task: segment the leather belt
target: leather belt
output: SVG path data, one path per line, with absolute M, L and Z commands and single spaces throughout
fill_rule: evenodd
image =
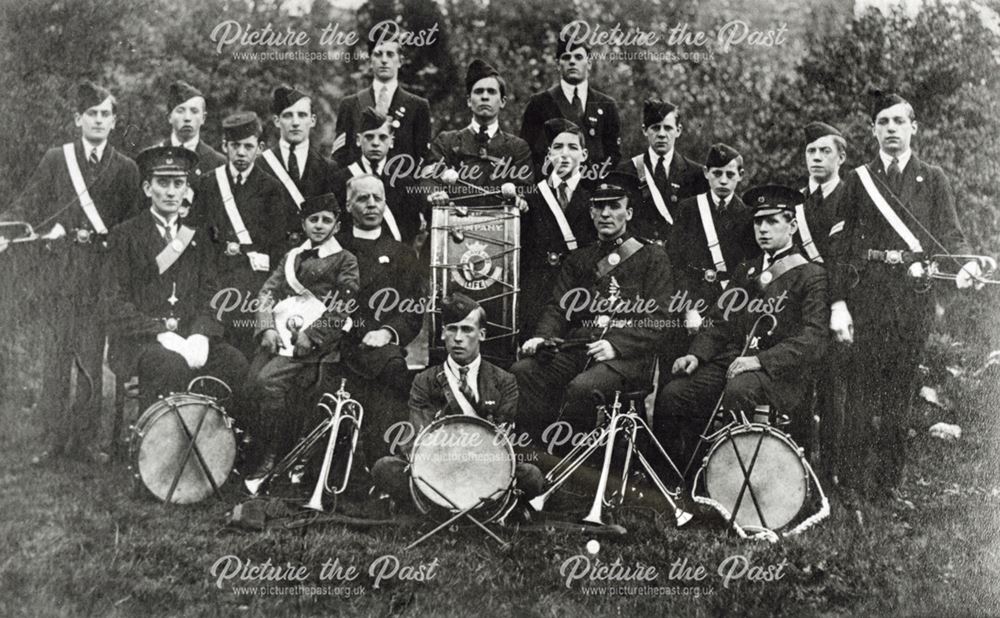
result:
M 920 260 L 922 256 L 921 254 L 903 250 L 885 250 L 869 249 L 861 253 L 861 260 L 872 262 L 879 262 L 892 265 L 901 264 L 910 264 Z

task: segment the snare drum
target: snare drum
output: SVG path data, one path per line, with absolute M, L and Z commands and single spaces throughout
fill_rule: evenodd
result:
M 197 432 L 196 447 L 218 488 L 224 484 L 233 468 L 236 456 L 236 440 L 231 420 L 215 398 L 195 393 L 175 393 L 156 402 L 144 412 L 132 429 L 130 444 L 131 469 L 135 478 L 159 500 L 165 501 L 191 443 L 187 431 L 193 436 Z M 196 452 L 192 448 L 171 499 L 171 503 L 188 504 L 200 501 L 213 493 L 212 486 Z
M 744 424 L 734 426 L 723 433 L 721 438 L 712 445 L 697 476 L 704 479 L 704 488 L 709 498 L 723 507 L 731 515 L 736 510 L 735 524 L 748 529 L 760 529 L 779 530 L 797 518 L 809 495 L 808 468 L 802 451 L 787 435 L 771 426 L 759 424 Z M 744 468 L 748 469 L 750 481 L 744 490 Z
M 480 521 L 487 522 L 503 516 L 515 505 L 512 499 L 515 476 L 515 461 L 513 447 L 506 434 L 490 422 L 477 417 L 456 415 L 441 418 L 426 426 L 416 438 L 411 454 L 410 475 L 411 494 L 418 509 L 425 514 L 455 513 L 467 509 L 483 513 Z

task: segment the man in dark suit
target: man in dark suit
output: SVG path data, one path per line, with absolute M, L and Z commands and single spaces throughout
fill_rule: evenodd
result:
M 458 194 L 462 205 L 471 206 L 497 204 L 510 196 L 502 195 L 480 196 L 481 191 L 468 185 L 473 185 L 485 191 L 500 193 L 504 185 L 524 186 L 532 182 L 533 174 L 530 149 L 525 141 L 500 129 L 499 116 L 507 101 L 507 82 L 496 69 L 479 58 L 472 60 L 467 70 L 465 83 L 472 120 L 468 126 L 458 130 L 442 131 L 433 141 L 428 159 L 430 163 L 421 174 L 429 180 L 423 184 L 436 185 L 442 189 L 430 194 L 428 199 L 432 204 L 440 206 L 447 205 L 452 197 L 444 189 L 444 184 L 451 185 L 448 189 L 452 194 Z M 527 208 L 523 198 L 517 195 L 516 202 L 521 209 Z
M 616 390 L 623 391 L 649 387 L 653 358 L 658 349 L 670 294 L 673 289 L 671 267 L 663 248 L 637 240 L 626 228 L 632 215 L 631 202 L 639 196 L 637 177 L 613 171 L 591 196 L 590 213 L 598 234 L 598 241 L 574 251 L 564 261 L 550 297 L 530 338 L 521 346 L 522 359 L 512 366 L 522 395 L 521 422 L 534 437 L 541 435 L 548 424 L 562 418 L 577 430 L 588 431 L 594 427 L 596 416 L 592 393 L 596 391 L 606 396 Z M 555 403 L 563 400 L 563 414 Z
M 316 126 L 317 118 L 312 108 L 312 99 L 310 95 L 296 88 L 283 85 L 273 91 L 271 109 L 274 125 L 280 130 L 278 144 L 262 152 L 262 169 L 276 178 L 282 184 L 282 191 L 292 215 L 292 220 L 297 224 L 299 207 L 304 199 L 332 192 L 332 180 L 337 168 L 336 164 L 323 156 L 310 140 L 311 130 Z M 290 245 L 299 245 L 302 241 L 300 230 L 296 224 Z
M 687 354 L 675 360 L 670 370 L 678 377 L 667 384 L 658 394 L 654 419 L 654 432 L 681 470 L 698 450 L 700 436 L 721 393 L 723 411 L 743 412 L 750 419 L 756 406 L 766 404 L 787 415 L 795 412 L 808 390 L 808 369 L 820 362 L 826 346 L 829 309 L 826 273 L 822 267 L 803 258 L 792 240 L 796 227 L 794 207 L 802 195 L 789 187 L 771 185 L 754 188 L 745 195 L 755 206 L 753 219 L 756 241 L 764 253 L 736 267 L 729 288 L 708 313 L 712 321 L 694 339 Z M 739 356 L 751 331 L 755 336 L 745 355 Z M 773 328 L 765 313 L 776 319 Z
M 845 226 L 835 249 L 840 266 L 832 271 L 831 327 L 837 341 L 853 343 L 845 374 L 849 414 L 843 442 L 854 447 L 842 456 L 844 466 L 839 477 L 845 486 L 872 497 L 890 497 L 903 481 L 908 413 L 917 384 L 917 371 L 933 315 L 933 295 L 919 292 L 915 280 L 924 276 L 923 254 L 946 250 L 958 255 L 970 253 L 956 214 L 953 191 L 943 169 L 921 161 L 911 152 L 911 140 L 917 129 L 912 106 L 898 95 L 877 93 L 871 109 L 872 131 L 880 147 L 876 159 L 852 171 L 845 179 L 839 210 Z M 972 287 L 981 272 L 977 262 L 958 262 L 953 266 L 961 271 L 955 283 L 960 288 Z
M 561 78 L 559 83 L 544 91 L 531 96 L 523 114 L 520 136 L 530 145 L 536 172 L 546 177 L 552 171 L 543 169 L 548 144 L 545 140 L 543 126 L 548 119 L 561 117 L 570 120 L 582 128 L 586 136 L 589 165 L 584 177 L 593 181 L 616 167 L 621 159 L 620 115 L 616 100 L 589 86 L 589 75 L 592 61 L 589 47 L 580 44 L 561 33 L 558 38 L 556 54 Z
M 389 153 L 390 158 L 402 155 L 412 158 L 414 166 L 419 166 L 426 155 L 431 137 L 431 120 L 428 101 L 404 89 L 398 82 L 398 73 L 402 62 L 400 41 L 389 36 L 389 39 L 377 38 L 368 42 L 370 61 L 373 77 L 372 86 L 344 98 L 341 102 L 337 113 L 336 134 L 333 150 L 333 158 L 342 168 L 360 157 L 360 150 L 356 138 L 361 115 L 365 109 L 372 107 L 399 124 L 395 129 L 393 146 Z
M 107 233 L 128 217 L 141 196 L 137 165 L 115 149 L 107 140 L 115 126 L 117 101 L 108 90 L 86 81 L 76 92 L 75 122 L 81 133 L 78 139 L 47 151 L 24 191 L 4 217 L 40 226 L 36 233 L 61 240 L 51 242 L 43 260 L 27 276 L 43 302 L 38 305 L 44 316 L 44 327 L 38 335 L 42 365 L 42 380 L 38 408 L 45 431 L 46 448 L 37 459 L 61 455 L 102 459 L 102 445 L 94 444 L 100 425 L 102 369 L 105 335 L 99 312 L 100 271 L 106 261 Z M 80 370 L 75 400 L 70 401 L 72 369 L 75 362 Z M 8 243 L 0 238 L 0 252 Z
M 198 161 L 191 173 L 187 192 L 181 212 L 182 218 L 187 216 L 187 212 L 194 202 L 194 193 L 202 176 L 226 163 L 226 157 L 200 139 L 200 130 L 207 118 L 206 99 L 202 92 L 185 81 L 180 80 L 170 84 L 167 101 L 168 119 L 171 126 L 171 134 L 169 138 L 161 141 L 158 145 L 167 145 L 186 148 L 198 155 Z M 144 210 L 147 204 L 137 203 L 137 212 Z
M 260 145 L 261 123 L 254 112 L 240 112 L 223 119 L 224 147 L 229 162 L 201 179 L 193 209 L 203 217 L 218 264 L 219 295 L 212 302 L 218 308 L 223 309 L 221 318 L 226 328 L 225 340 L 250 358 L 257 348 L 253 335 L 252 312 L 240 311 L 245 301 L 256 299 L 259 290 L 288 247 L 288 237 L 298 221 L 287 207 L 279 182 L 256 163 Z
M 404 446 L 405 453 L 384 457 L 377 461 L 371 472 L 376 485 L 399 502 L 409 502 L 410 496 L 407 463 L 402 457 L 412 450 L 412 441 L 424 427 L 441 417 L 457 415 L 480 417 L 492 423 L 512 428 L 518 414 L 518 385 L 513 375 L 481 358 L 479 345 L 486 336 L 486 315 L 481 306 L 470 298 L 461 294 L 452 294 L 441 302 L 444 342 L 449 356 L 443 364 L 427 368 L 414 379 L 409 398 L 410 438 Z M 516 486 L 527 500 L 541 493 L 544 479 L 537 467 L 531 464 L 517 463 L 515 467 Z
M 528 212 L 522 216 L 520 267 L 520 329 L 522 333 L 533 333 L 539 314 L 536 309 L 547 303 L 563 261 L 573 250 L 591 243 L 598 238 L 590 214 L 590 192 L 582 181 L 581 169 L 587 157 L 584 134 L 576 124 L 561 118 L 552 118 L 544 126 L 549 144 L 548 159 L 551 163 L 552 173 L 536 185 L 535 191 L 527 193 Z
M 682 130 L 678 110 L 674 104 L 657 99 L 646 99 L 643 108 L 643 130 L 648 146 L 645 152 L 619 164 L 619 170 L 638 176 L 642 192 L 642 201 L 635 205 L 633 220 L 629 223 L 633 233 L 662 246 L 668 241 L 671 228 L 678 214 L 680 201 L 707 191 L 708 184 L 701 166 L 675 150 L 675 143 Z
M 409 190 L 413 183 L 409 178 L 395 175 L 387 163 L 387 157 L 394 139 L 395 130 L 393 121 L 372 108 L 368 108 L 362 113 L 357 135 L 361 156 L 334 174 L 331 185 L 334 194 L 343 205 L 348 203 L 347 184 L 350 179 L 372 174 L 380 179 L 383 187 L 385 210 L 382 218 L 385 231 L 392 239 L 410 244 L 426 222 L 427 203 L 422 194 Z
M 109 362 L 119 378 L 139 375 L 140 406 L 145 410 L 161 396 L 183 391 L 195 375 L 212 375 L 225 381 L 239 397 L 248 368 L 247 360 L 240 352 L 222 341 L 223 326 L 213 313 L 210 300 L 218 288 L 211 243 L 203 233 L 180 222 L 178 214 L 187 185 L 188 176 L 196 161 L 196 155 L 185 148 L 164 146 L 148 148 L 139 154 L 138 161 L 143 170 L 143 189 L 152 204 L 150 208 L 114 229 L 109 240 L 111 257 L 105 270 L 104 296 L 110 335 Z
M 384 433 L 394 423 L 402 420 L 411 381 L 405 357 L 406 346 L 416 337 L 422 326 L 425 305 L 423 281 L 412 248 L 392 238 L 383 229 L 382 220 L 386 207 L 382 181 L 370 174 L 353 178 L 347 182 L 347 209 L 351 215 L 352 226 L 337 236 L 341 246 L 357 257 L 360 277 L 360 286 L 357 298 L 358 309 L 352 317 L 356 323 L 341 346 L 343 363 L 360 379 L 356 383 L 357 397 L 366 410 L 363 432 L 367 459 L 370 464 L 385 453 Z
M 743 173 L 743 158 L 736 150 L 720 142 L 710 148 L 704 167 L 704 173 L 709 185 L 709 191 L 680 202 L 670 240 L 666 244 L 666 249 L 676 273 L 677 289 L 682 296 L 680 302 L 683 306 L 688 333 L 693 335 L 701 325 L 704 316 L 726 288 L 730 275 L 740 262 L 757 256 L 760 252 L 753 235 L 752 209 L 744 204 L 735 192 Z

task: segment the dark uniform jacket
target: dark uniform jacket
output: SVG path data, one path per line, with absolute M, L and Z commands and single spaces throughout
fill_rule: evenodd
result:
M 835 239 L 840 231 L 834 229 L 839 220 L 838 215 L 838 204 L 843 192 L 844 182 L 840 181 L 827 197 L 823 197 L 819 190 L 813 195 L 809 194 L 808 187 L 803 188 L 805 217 L 815 246 L 825 265 L 831 261 L 831 253 Z M 800 222 L 799 228 L 794 235 L 794 242 L 801 250 L 804 257 L 809 257 L 803 247 Z
M 893 325 L 896 332 L 907 333 L 909 337 L 920 337 L 930 316 L 931 294 L 916 294 L 913 280 L 905 275 L 911 260 L 895 265 L 866 261 L 862 258 L 868 250 L 907 250 L 907 246 L 887 222 L 870 199 L 856 172 L 852 172 L 844 179 L 839 218 L 846 224 L 837 242 L 838 266 L 832 273 L 831 301 L 846 300 L 856 329 L 881 328 Z M 901 190 L 897 200 L 893 198 L 886 185 L 886 174 L 879 156 L 868 165 L 873 180 L 894 210 L 920 242 L 926 254 L 938 253 L 940 249 L 906 211 L 910 213 L 951 252 L 961 254 L 970 252 L 956 214 L 953 193 L 949 182 L 941 167 L 930 165 L 912 155 L 902 173 Z
M 165 320 L 172 316 L 178 320 L 177 334 L 185 338 L 195 333 L 217 338 L 223 334 L 223 326 L 216 318 L 212 300 L 218 288 L 211 243 L 202 231 L 197 231 L 187 247 L 173 265 L 162 274 L 157 271 L 156 256 L 166 247 L 152 213 L 147 210 L 117 227 L 109 237 L 111 256 L 105 272 L 104 296 L 110 340 L 109 360 L 113 369 L 118 376 L 134 376 L 137 361 L 143 345 L 157 344 L 156 336 L 167 330 Z M 171 297 L 176 297 L 176 303 L 170 304 Z
M 462 415 L 463 411 L 455 399 L 446 376 L 444 364 L 426 368 L 414 378 L 409 399 L 410 420 L 417 436 L 424 427 L 440 417 L 456 415 Z M 515 377 L 510 373 L 483 359 L 479 369 L 477 384 L 479 402 L 475 405 L 479 416 L 495 424 L 513 423 L 516 418 L 519 391 Z
M 715 266 L 711 256 L 698 209 L 696 198 L 692 197 L 681 202 L 671 237 L 666 246 L 675 273 L 678 291 L 687 291 L 687 299 L 692 303 L 699 299 L 704 299 L 707 308 L 713 305 L 723 290 L 719 278 L 712 282 L 706 280 L 706 271 L 715 271 Z M 724 212 L 718 213 L 716 197 L 709 192 L 709 199 L 723 256 L 729 273 L 733 272 L 740 262 L 760 255 L 760 250 L 755 241 L 753 229 L 752 209 L 744 204 L 737 195 L 731 197 Z
M 376 174 L 383 182 L 387 207 L 393 214 L 403 242 L 410 242 L 420 231 L 422 212 L 425 217 L 429 216 L 429 205 L 426 201 L 426 195 L 413 190 L 414 183 L 407 178 L 394 178 L 388 175 L 387 165 L 381 174 Z M 354 162 L 360 167 L 363 173 L 367 173 L 360 161 L 354 161 L 339 170 L 332 176 L 331 189 L 342 207 L 345 217 L 343 227 L 349 229 L 351 225 L 347 203 L 347 183 L 354 175 L 350 167 Z M 391 236 L 388 225 L 383 222 L 383 233 Z
M 344 335 L 343 327 L 350 314 L 349 301 L 354 300 L 359 287 L 358 263 L 354 255 L 348 251 L 342 250 L 324 257 L 300 253 L 294 254 L 296 279 L 316 297 L 327 304 L 326 313 L 302 331 L 313 342 L 315 349 L 309 358 L 314 360 L 334 353 L 325 359 L 331 362 L 339 361 L 338 346 Z M 261 289 L 260 299 L 271 297 L 273 304 L 262 302 L 257 315 L 257 335 L 270 328 L 275 328 L 272 307 L 284 299 L 295 295 L 285 275 L 285 263 L 293 253 L 289 252 L 279 262 Z
M 609 169 L 613 169 L 621 160 L 620 139 L 621 122 L 618 106 L 614 99 L 588 85 L 587 103 L 582 118 L 577 117 L 558 83 L 548 89 L 533 95 L 528 102 L 523 115 L 520 135 L 530 146 L 535 170 L 544 174 L 543 165 L 549 145 L 545 139 L 544 123 L 553 118 L 565 118 L 577 124 L 585 132 L 588 154 L 587 167 L 601 164 L 606 160 L 610 161 Z
M 237 186 L 228 166 L 226 172 L 237 208 L 252 241 L 252 245 L 239 245 L 239 254 L 226 255 L 230 243 L 239 243 L 236 232 L 226 212 L 216 177 L 214 172 L 203 178 L 196 194 L 196 200 L 193 210 L 200 212 L 204 219 L 218 264 L 218 282 L 221 288 L 234 287 L 254 298 L 271 271 L 252 271 L 247 252 L 257 252 L 269 255 L 271 270 L 279 262 L 282 256 L 289 248 L 289 235 L 300 229 L 298 218 L 293 216 L 287 207 L 283 188 L 278 181 L 263 170 L 268 164 L 259 158 L 242 185 Z
M 759 352 L 748 351 L 746 356 L 756 356 L 762 365 L 762 369 L 773 382 L 771 387 L 776 399 L 775 404 L 787 409 L 800 401 L 809 383 L 809 369 L 816 366 L 823 357 L 827 346 L 830 311 L 826 272 L 821 265 L 807 262 L 776 277 L 765 288 L 760 284 L 763 256 L 759 256 L 737 267 L 728 290 L 708 315 L 712 322 L 696 335 L 689 350 L 702 363 L 715 359 L 728 364 L 739 355 L 756 320 L 766 311 L 774 315 L 778 322 L 771 335 L 765 335 L 773 323 L 765 317 L 756 331 Z M 777 256 L 775 262 L 785 256 L 798 254 L 798 250 L 794 248 Z M 750 301 L 759 301 L 759 311 L 750 311 Z M 726 317 L 725 308 L 732 309 Z
M 656 245 L 646 244 L 630 257 L 598 279 L 597 264 L 632 235 L 626 234 L 615 241 L 599 241 L 572 252 L 565 261 L 558 276 L 549 301 L 543 309 L 534 333 L 536 337 L 598 340 L 604 328 L 594 323 L 603 313 L 591 309 L 592 303 L 566 317 L 567 308 L 573 307 L 575 297 L 585 289 L 592 301 L 608 298 L 613 277 L 620 287 L 619 294 L 623 301 L 655 301 L 655 306 L 644 307 L 639 311 L 629 311 L 611 315 L 611 326 L 603 337 L 617 350 L 617 358 L 604 363 L 631 381 L 648 379 L 652 360 L 658 350 L 673 284 L 671 264 L 663 250 Z
M 499 129 L 485 145 L 480 144 L 478 134 L 470 125 L 462 129 L 442 132 L 432 142 L 428 159 L 432 163 L 443 163 L 445 167 L 454 169 L 459 173 L 460 179 L 488 190 L 499 190 L 504 183 L 510 182 L 517 186 L 531 184 L 534 174 L 531 164 L 531 153 L 527 143 L 520 138 Z M 499 195 L 474 199 L 464 199 L 456 203 L 466 206 L 495 205 L 505 200 Z M 442 187 L 440 181 L 436 180 L 432 183 L 447 191 L 453 196 L 475 195 L 475 191 L 458 184 L 453 187 Z
M 332 161 L 326 158 L 310 144 L 304 169 L 299 178 L 291 178 L 304 198 L 312 197 L 332 192 L 332 180 L 338 166 Z M 270 164 L 260 156 L 254 166 L 259 167 L 273 177 L 277 177 Z M 282 155 L 281 147 L 277 145 L 269 149 L 287 171 L 288 167 L 288 162 Z M 287 201 L 293 213 L 297 213 L 297 208 L 288 192 L 280 182 L 282 196 Z
M 388 157 L 403 154 L 413 157 L 416 165 L 420 166 L 420 159 L 425 158 L 431 137 L 431 122 L 428 100 L 404 90 L 403 85 L 398 85 L 389 106 L 388 116 L 398 122 L 399 126 L 394 129 L 393 146 L 388 153 Z M 362 155 L 356 143 L 357 128 L 360 124 L 361 113 L 369 107 L 375 107 L 376 96 L 372 86 L 342 99 L 338 109 L 336 125 L 336 141 L 344 140 L 344 145 L 334 149 L 333 158 L 342 168 Z
M 357 323 L 348 337 L 349 345 L 344 350 L 347 364 L 365 377 L 375 378 L 391 358 L 404 356 L 405 347 L 419 334 L 423 321 L 422 301 L 424 293 L 423 278 L 420 274 L 413 249 L 396 241 L 384 230 L 377 240 L 355 238 L 349 230 L 338 236 L 341 245 L 357 258 L 360 278 L 360 288 L 357 295 L 358 310 L 352 315 Z M 384 327 L 394 332 L 394 342 L 380 348 L 368 348 L 360 344 L 365 334 Z
M 672 157 L 666 180 L 660 179 L 657 185 L 667 209 L 676 224 L 681 201 L 707 191 L 709 187 L 700 165 L 685 157 L 675 150 Z M 653 179 L 645 177 L 645 170 L 641 174 L 637 169 L 633 158 L 622 161 L 618 167 L 619 171 L 639 176 L 642 195 L 641 203 L 632 205 L 633 217 L 629 224 L 629 229 L 639 237 L 664 245 L 669 241 L 672 225 L 661 215 L 654 202 L 649 184 Z M 654 174 L 647 148 L 641 156 L 643 165 Z

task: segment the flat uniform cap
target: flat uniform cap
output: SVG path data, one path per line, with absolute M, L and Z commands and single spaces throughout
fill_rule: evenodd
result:
M 613 171 L 601 178 L 599 182 L 594 186 L 591 196 L 591 207 L 601 207 L 606 202 L 620 199 L 624 197 L 629 199 L 629 204 L 633 207 L 641 194 L 640 183 L 636 175 L 623 172 Z
M 327 193 L 306 198 L 303 202 L 300 209 L 300 215 L 303 219 L 319 212 L 328 211 L 339 217 L 341 212 L 341 207 L 335 195 L 331 193 Z
M 153 146 L 140 152 L 136 159 L 137 164 L 142 173 L 143 178 L 149 178 L 153 176 L 186 176 L 196 167 L 198 160 L 198 155 L 192 151 L 182 147 L 168 146 Z
M 170 85 L 168 90 L 167 105 L 168 113 L 185 102 L 193 98 L 198 97 L 205 98 L 202 92 L 188 83 L 182 80 L 178 80 Z
M 467 94 L 471 93 L 473 87 L 479 80 L 490 77 L 500 77 L 499 71 L 494 67 L 481 59 L 477 58 L 472 60 L 468 67 L 465 82 Z
M 716 143 L 710 147 L 705 162 L 706 168 L 715 168 L 724 167 L 741 155 L 739 152 L 733 148 L 723 143 Z
M 271 112 L 276 115 L 280 115 L 285 110 L 304 98 L 311 98 L 308 94 L 294 87 L 283 85 L 273 90 L 272 97 Z
M 253 136 L 259 136 L 262 130 L 260 120 L 255 112 L 250 111 L 248 112 L 238 112 L 230 115 L 223 119 L 222 123 L 224 140 L 228 141 L 238 141 Z
M 842 133 L 837 129 L 831 125 L 822 122 L 814 121 L 804 127 L 805 143 L 808 144 L 826 136 L 832 136 L 843 137 Z
M 77 88 L 75 104 L 76 111 L 81 114 L 92 107 L 99 105 L 109 97 L 111 96 L 111 92 L 105 88 L 90 81 L 84 81 L 79 84 Z
M 543 126 L 546 142 L 551 144 L 556 137 L 562 133 L 567 132 L 572 132 L 576 133 L 582 130 L 573 122 L 563 118 L 553 118 L 546 121 Z
M 466 318 L 469 314 L 476 310 L 481 308 L 480 304 L 472 298 L 460 293 L 453 293 L 441 300 L 441 308 L 442 324 L 446 325 L 460 322 Z
M 677 107 L 672 103 L 658 99 L 646 99 L 643 105 L 643 128 L 645 129 L 660 122 L 669 114 L 676 111 Z
M 746 191 L 742 197 L 743 202 L 752 208 L 754 217 L 766 216 L 783 212 L 794 214 L 796 205 L 803 202 L 803 194 L 799 191 L 783 185 L 770 184 L 756 186 Z

